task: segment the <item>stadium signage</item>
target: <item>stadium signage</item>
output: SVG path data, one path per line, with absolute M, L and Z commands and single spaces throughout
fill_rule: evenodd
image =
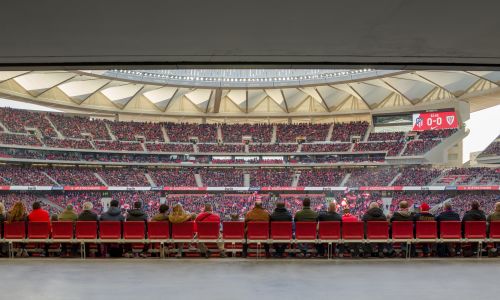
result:
M 413 113 L 413 125 L 412 130 L 415 131 L 436 130 L 445 129 L 451 129 L 458 128 L 458 122 L 456 112 L 452 111 L 445 112 L 440 112 L 418 113 Z

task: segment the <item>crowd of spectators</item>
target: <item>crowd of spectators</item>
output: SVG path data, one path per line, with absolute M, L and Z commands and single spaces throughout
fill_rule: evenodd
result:
M 404 132 L 380 132 L 376 133 L 372 132 L 369 136 L 368 141 L 401 141 L 404 137 Z
M 37 137 L 33 135 L 21 134 L 16 134 L 0 133 L 0 142 L 1 144 L 12 145 L 16 145 L 31 146 L 40 147 L 43 145 Z
M 4 107 L 5 108 L 0 108 L 0 119 L 3 125 L 5 125 L 10 132 L 21 133 L 27 133 L 26 128 L 37 128 L 43 136 L 48 137 L 55 137 L 58 135 L 47 118 L 46 119 L 47 114 L 43 112 L 33 112 L 25 110 L 21 110 Z
M 8 166 L 10 167 L 0 167 L 0 178 L 4 185 L 18 185 L 41 186 L 52 186 L 56 184 L 51 181 L 49 177 L 44 173 L 42 168 L 30 167 Z
M 277 132 L 276 131 L 277 138 L 277 142 L 282 143 L 295 142 L 299 139 L 309 142 L 321 141 L 325 141 L 331 124 L 319 124 L 302 123 L 298 124 L 276 124 Z
M 341 169 L 309 169 L 307 170 L 301 170 L 299 179 L 298 186 L 340 186 L 341 183 L 346 174 L 345 170 Z
M 164 141 L 163 134 L 160 123 L 144 122 L 132 122 L 118 121 L 114 122 L 110 121 L 106 121 L 110 128 L 113 134 L 118 140 L 123 141 L 135 141 L 139 136 L 144 138 L 148 141 L 157 141 L 162 142 Z
M 43 141 L 44 143 L 47 147 L 56 148 L 81 149 L 94 149 L 94 148 L 91 143 L 87 140 L 68 139 L 50 138 L 44 138 Z
M 230 125 L 226 124 L 222 124 L 221 126 L 223 141 L 227 143 L 241 143 L 243 139 L 243 136 L 251 136 L 253 142 L 263 143 L 267 143 L 271 142 L 272 135 L 273 129 L 273 125 L 269 124 L 232 124 Z
M 480 155 L 480 157 L 495 156 L 500 156 L 500 141 L 495 142 L 494 140 Z M 500 136 L 496 138 L 500 138 Z
M 132 142 L 110 141 L 94 141 L 94 143 L 97 149 L 101 150 L 118 151 L 144 151 L 140 143 L 136 142 Z
M 171 142 L 190 142 L 190 138 L 196 137 L 200 143 L 210 143 L 217 142 L 217 125 L 213 124 L 201 124 L 179 123 L 174 123 L 168 122 L 163 124 L 167 132 L 168 137 Z
M 348 152 L 350 149 L 352 145 L 351 143 L 328 143 L 314 144 L 304 143 L 306 144 L 302 144 L 301 152 Z
M 70 116 L 56 113 L 52 113 L 48 115 L 50 119 L 54 125 L 62 135 L 68 138 L 82 138 L 84 134 L 90 134 L 93 139 L 102 140 L 111 140 L 107 130 L 104 120 L 96 119 L 80 116 Z
M 408 142 L 404 151 L 403 156 L 409 156 L 422 155 L 424 154 L 433 148 L 442 141 L 438 140 L 414 140 Z
M 356 143 L 353 149 L 353 152 L 368 152 L 383 151 L 387 151 L 387 156 L 398 156 L 404 146 L 404 142 L 398 141 L 391 141 L 385 142 L 364 142 Z
M 104 180 L 109 186 L 151 186 L 144 174 L 144 171 L 140 169 L 124 168 L 118 168 L 116 169 L 103 169 L 97 172 Z
M 296 152 L 298 148 L 298 144 L 251 144 L 253 145 L 249 145 L 249 152 L 256 153 L 289 153 Z
M 423 131 L 419 133 L 418 137 L 423 140 L 438 139 L 444 139 L 450 136 L 455 133 L 458 129 L 443 129 L 441 130 L 429 130 Z
M 184 153 L 189 153 L 194 152 L 193 145 L 194 144 L 188 143 L 190 144 L 169 143 L 145 143 L 145 144 L 147 151 L 156 152 L 163 152 Z
M 343 123 L 335 123 L 334 126 L 331 139 L 333 141 L 350 142 L 352 136 L 358 136 L 362 139 L 366 133 L 369 125 L 366 121 L 361 122 L 357 122 Z
M 72 186 L 102 186 L 103 184 L 94 174 L 98 169 L 84 168 L 73 169 L 65 168 L 45 168 L 44 171 L 47 174 L 53 179 L 60 185 L 65 186 L 67 185 Z
M 399 168 L 364 168 L 360 169 L 351 170 L 351 174 L 345 186 L 388 186 L 395 177 L 399 172 Z
M 204 153 L 239 153 L 244 152 L 245 146 L 242 144 L 198 144 L 198 148 L 199 152 Z
M 198 172 L 202 178 L 203 186 L 228 187 L 237 187 L 244 186 L 244 173 L 242 169 L 226 168 L 216 169 L 218 168 L 211 168 L 207 169 L 203 168 L 198 170 Z
M 401 176 L 397 179 L 393 185 L 398 186 L 424 186 L 429 184 L 441 174 L 441 170 L 437 169 L 430 168 L 416 167 L 406 168 L 401 168 Z
M 249 171 L 250 177 L 250 186 L 255 187 L 279 186 L 283 186 L 287 187 L 292 186 L 292 180 L 293 180 L 292 176 L 295 176 L 295 171 L 288 169 L 269 169 L 253 169 Z
M 175 168 L 173 169 L 152 169 L 148 170 L 148 173 L 157 186 L 184 186 L 193 187 L 197 186 L 195 178 L 195 173 L 193 168 Z

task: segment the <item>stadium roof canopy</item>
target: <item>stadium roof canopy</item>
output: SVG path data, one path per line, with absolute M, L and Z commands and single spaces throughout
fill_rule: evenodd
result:
M 137 114 L 168 117 L 226 117 L 230 118 L 293 117 L 326 117 L 334 115 L 399 112 L 453 107 L 464 101 L 470 103 L 471 112 L 498 104 L 500 97 L 500 71 L 410 71 L 362 69 L 358 70 L 311 69 L 279 70 L 272 69 L 236 70 L 187 69 L 183 70 L 115 70 L 83 71 L 0 71 L 0 97 L 24 101 L 71 111 L 120 114 Z

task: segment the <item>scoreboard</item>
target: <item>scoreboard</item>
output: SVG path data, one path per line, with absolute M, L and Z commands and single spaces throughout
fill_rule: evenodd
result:
M 413 113 L 413 131 L 433 130 L 446 129 L 451 129 L 458 128 L 458 123 L 457 116 L 455 111 L 446 111 L 442 112 L 435 112 Z

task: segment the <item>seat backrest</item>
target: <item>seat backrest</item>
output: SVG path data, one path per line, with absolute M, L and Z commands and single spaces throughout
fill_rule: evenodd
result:
M 7 239 L 24 239 L 26 236 L 26 231 L 25 227 L 26 225 L 24 221 L 20 221 L 18 222 L 5 222 L 4 225 L 4 238 Z
M 218 222 L 197 222 L 197 226 L 198 238 L 201 239 L 210 239 L 217 240 L 219 236 L 220 228 L 220 223 Z
M 247 239 L 254 240 L 265 240 L 269 238 L 269 222 L 256 221 L 252 221 L 247 223 Z
M 324 240 L 337 240 L 341 239 L 341 222 L 339 221 L 320 221 L 319 224 L 319 228 L 318 233 L 319 239 Z
M 439 224 L 439 234 L 441 239 L 459 239 L 462 237 L 461 230 L 461 222 L 459 221 L 440 221 Z
M 96 239 L 97 237 L 97 222 L 95 221 L 78 221 L 77 220 L 76 225 L 75 235 L 77 239 Z
M 240 239 L 238 240 L 244 239 L 245 223 L 241 221 L 226 221 L 224 222 L 223 223 L 223 239 L 228 240 L 232 239 L 236 240 Z
M 125 221 L 123 225 L 123 233 L 124 239 L 144 239 L 145 237 L 145 222 L 143 221 Z
M 413 239 L 414 234 L 413 227 L 413 222 L 411 221 L 393 221 L 391 226 L 392 230 L 392 238 L 395 239 L 403 239 L 407 240 L 409 239 Z
M 435 221 L 417 221 L 416 224 L 416 238 L 419 239 L 437 239 L 437 222 Z
M 492 239 L 500 239 L 500 221 L 492 221 L 490 222 L 489 237 Z
M 170 235 L 169 230 L 170 232 L 170 222 L 166 221 L 154 221 L 148 223 L 148 238 L 151 239 L 161 240 L 164 239 L 168 239 Z
M 187 221 L 189 222 L 178 223 L 172 224 L 172 238 L 175 239 L 192 239 L 194 236 L 194 222 L 192 221 Z
M 367 229 L 367 238 L 370 239 L 388 239 L 389 237 L 389 223 L 386 221 L 368 221 L 366 225 Z
M 295 236 L 297 240 L 312 240 L 316 239 L 317 235 L 317 228 L 318 224 L 315 222 L 296 222 L 295 225 Z
M 472 239 L 485 239 L 486 237 L 486 221 L 466 221 L 465 224 L 465 238 Z
M 100 239 L 120 239 L 121 237 L 121 222 L 119 221 L 103 221 L 99 223 L 99 235 Z
M 72 239 L 74 235 L 73 234 L 74 225 L 72 221 L 55 221 L 53 222 L 52 223 L 52 238 L 55 239 Z
M 345 240 L 362 240 L 364 237 L 364 223 L 360 221 L 355 221 L 357 222 L 343 222 L 342 231 L 342 238 Z
M 50 235 L 50 223 L 48 222 L 29 222 L 28 225 L 28 238 L 31 239 L 48 239 Z
M 276 240 L 291 240 L 293 235 L 292 230 L 292 222 L 290 221 L 281 222 L 275 221 L 277 222 L 271 222 L 271 236 L 270 234 L 271 239 Z

